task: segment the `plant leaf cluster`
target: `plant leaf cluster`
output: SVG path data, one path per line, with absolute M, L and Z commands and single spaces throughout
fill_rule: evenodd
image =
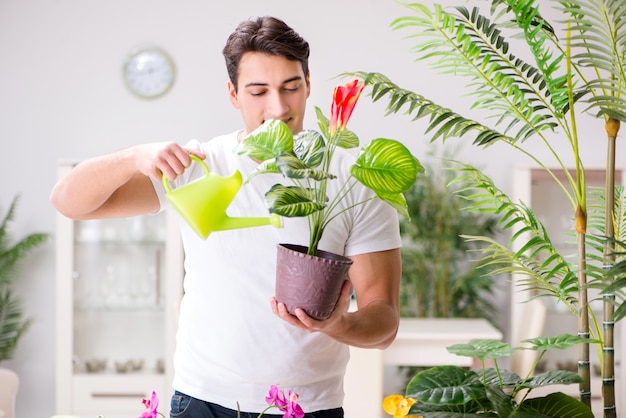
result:
M 47 240 L 49 234 L 41 233 L 30 234 L 14 243 L 9 234 L 9 225 L 14 219 L 17 205 L 19 200 L 19 196 L 14 198 L 0 225 L 0 361 L 11 359 L 14 355 L 18 343 L 21 337 L 31 325 L 32 319 L 24 317 L 21 301 L 10 287 L 17 276 L 16 272 L 19 262 L 34 248 Z
M 401 283 L 401 316 L 436 317 L 484 317 L 495 323 L 495 308 L 490 298 L 493 293 L 494 278 L 491 273 L 492 268 L 486 268 L 471 256 L 478 249 L 476 244 L 462 238 L 462 234 L 496 236 L 496 217 L 488 214 L 474 213 L 463 210 L 464 201 L 458 194 L 462 194 L 454 184 L 448 184 L 462 173 L 453 166 L 443 165 L 448 156 L 444 154 L 439 164 L 431 153 L 431 162 L 423 164 L 428 175 L 419 176 L 415 184 L 405 193 L 410 217 L 401 219 L 400 228 L 404 243 L 402 248 L 403 276 Z
M 483 366 L 477 370 L 467 370 L 457 366 L 437 366 L 418 373 L 407 385 L 405 397 L 417 400 L 408 414 L 429 418 L 506 417 L 511 418 L 525 417 L 566 418 L 592 418 L 593 414 L 587 406 L 578 400 L 559 392 L 552 393 L 544 397 L 528 398 L 532 390 L 546 386 L 575 384 L 583 381 L 578 374 L 568 371 L 549 371 L 536 375 L 532 374 L 540 359 L 550 349 L 567 349 L 582 343 L 596 343 L 600 341 L 567 334 L 562 334 L 555 337 L 547 338 L 543 337 L 524 340 L 529 345 L 522 347 L 512 347 L 508 344 L 497 340 L 485 340 L 475 339 L 466 344 L 459 344 L 448 347 L 449 352 L 457 355 L 480 359 Z M 533 369 L 527 377 L 521 377 L 510 371 L 498 368 L 498 359 L 507 357 L 517 350 L 532 350 L 540 353 Z M 492 360 L 495 367 L 485 367 L 485 360 Z
M 338 176 L 330 171 L 330 163 L 337 147 L 347 149 L 359 146 L 359 140 L 356 134 L 346 129 L 338 130 L 336 135 L 329 136 L 329 122 L 320 109 L 315 107 L 320 131 L 304 130 L 294 135 L 283 121 L 269 120 L 243 139 L 235 151 L 262 162 L 249 177 L 247 181 L 260 174 L 276 173 L 290 180 L 291 185 L 274 184 L 265 196 L 265 202 L 270 212 L 287 217 L 308 217 L 310 231 L 309 254 L 315 254 L 322 235 L 329 222 L 342 213 L 375 198 L 383 200 L 403 215 L 409 217 L 406 200 L 403 194 L 414 184 L 417 174 L 424 172 L 424 168 L 405 146 L 396 140 L 383 138 L 375 138 L 362 148 L 350 170 L 350 175 L 340 187 L 338 193 L 330 199 L 327 193 L 328 182 L 336 180 Z M 358 181 L 373 192 L 373 196 L 340 209 L 339 204 Z

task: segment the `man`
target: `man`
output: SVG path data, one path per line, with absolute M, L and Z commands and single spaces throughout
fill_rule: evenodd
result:
M 276 244 L 283 242 L 302 244 L 309 243 L 306 218 L 285 218 L 284 228 L 262 227 L 215 232 L 203 241 L 181 222 L 181 230 L 185 252 L 185 294 L 182 301 L 175 357 L 174 395 L 171 404 L 171 417 L 236 417 L 240 408 L 242 417 L 255 417 L 266 407 L 265 398 L 271 385 L 300 393 L 299 403 L 309 417 L 342 418 L 343 378 L 349 355 L 348 346 L 385 348 L 394 340 L 399 321 L 398 298 L 401 269 L 399 227 L 395 210 L 377 199 L 364 205 L 354 214 L 346 215 L 330 224 L 320 245 L 320 249 L 338 250 L 353 260 L 347 281 L 333 314 L 327 320 L 314 320 L 299 309 L 292 315 L 273 298 Z M 174 188 L 202 175 L 204 171 L 191 162 L 190 154 L 205 160 L 211 170 L 225 176 L 239 169 L 245 178 L 258 165 L 255 161 L 232 152 L 239 140 L 269 119 L 283 120 L 295 134 L 302 130 L 306 103 L 310 93 L 309 46 L 294 30 L 276 18 L 264 17 L 242 22 L 230 36 L 223 51 L 230 80 L 227 86 L 231 104 L 242 113 L 243 130 L 202 143 L 194 140 L 182 146 L 174 142 L 143 144 L 87 160 L 77 165 L 52 191 L 51 202 L 64 215 L 74 219 L 133 216 L 154 213 L 169 207 L 160 181 L 164 173 Z M 230 216 L 268 216 L 262 196 L 281 176 L 263 174 L 241 188 L 228 210 Z M 352 289 L 356 295 L 358 310 L 348 312 Z

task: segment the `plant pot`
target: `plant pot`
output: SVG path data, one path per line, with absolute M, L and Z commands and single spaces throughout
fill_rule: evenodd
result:
M 327 319 L 334 309 L 337 302 L 344 282 L 348 276 L 348 271 L 352 263 L 349 258 L 329 252 L 318 250 L 317 256 L 307 255 L 307 247 L 293 244 L 278 244 L 277 249 L 276 289 L 276 300 L 285 304 L 289 313 L 294 314 L 296 308 L 301 308 L 310 316 L 315 319 Z

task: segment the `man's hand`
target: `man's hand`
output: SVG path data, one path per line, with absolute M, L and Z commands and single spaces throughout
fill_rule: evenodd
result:
M 341 326 L 343 314 L 349 310 L 352 288 L 350 281 L 346 280 L 343 285 L 339 298 L 334 310 L 328 318 L 323 320 L 317 320 L 306 314 L 304 310 L 297 307 L 293 315 L 289 313 L 284 303 L 280 303 L 273 296 L 271 300 L 271 306 L 272 310 L 276 315 L 290 324 L 298 328 L 308 332 L 321 332 L 333 334 L 338 332 L 338 328 Z

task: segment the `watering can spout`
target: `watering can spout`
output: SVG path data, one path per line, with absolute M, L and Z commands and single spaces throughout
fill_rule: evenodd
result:
M 214 231 L 218 231 L 234 229 L 254 227 L 257 226 L 266 226 L 270 225 L 278 228 L 282 227 L 282 224 L 280 216 L 276 214 L 272 214 L 268 217 L 230 217 L 226 215 L 215 228 Z
M 167 178 L 163 175 L 163 184 L 166 191 L 166 197 L 172 206 L 187 223 L 201 238 L 206 239 L 211 232 L 259 226 L 272 225 L 278 228 L 282 226 L 280 217 L 274 213 L 268 218 L 258 217 L 239 217 L 231 218 L 226 214 L 226 210 L 242 185 L 242 177 L 239 171 L 228 177 L 221 176 L 210 172 L 204 161 L 195 156 L 191 155 L 192 159 L 201 164 L 205 172 L 205 176 L 184 185 L 176 189 L 171 189 Z

